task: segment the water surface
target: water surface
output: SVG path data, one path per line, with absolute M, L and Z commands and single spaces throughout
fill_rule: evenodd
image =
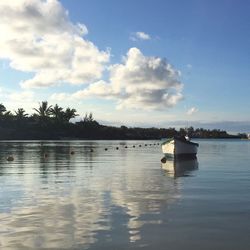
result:
M 246 249 L 250 248 L 250 142 L 237 140 L 199 140 L 200 146 L 197 160 L 177 162 L 169 161 L 162 165 L 160 161 L 162 154 L 157 141 L 26 141 L 0 142 L 0 249 L 165 249 Z M 5 160 L 8 155 L 14 155 L 14 161 L 10 162 Z

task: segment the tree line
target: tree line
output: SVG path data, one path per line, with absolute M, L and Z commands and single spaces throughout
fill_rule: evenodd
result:
M 174 128 L 151 128 L 129 127 L 123 126 L 119 127 L 100 125 L 94 118 L 92 113 L 86 113 L 84 117 L 77 122 L 71 122 L 70 120 L 78 116 L 76 109 L 69 107 L 65 109 L 56 104 L 54 106 L 49 105 L 47 101 L 42 101 L 38 107 L 33 109 L 34 113 L 30 115 L 22 108 L 19 108 L 13 112 L 7 110 L 3 104 L 0 104 L 0 140 L 6 140 L 13 139 L 17 140 L 46 139 L 127 139 L 143 140 L 148 139 L 159 139 L 188 134 L 191 138 L 244 138 L 246 134 L 240 134 L 237 136 L 230 135 L 225 131 L 216 129 L 210 130 L 199 128 L 195 129 L 191 127 L 185 129 L 181 127 L 178 131 Z
M 65 110 L 57 104 L 53 107 L 52 105 L 48 105 L 48 101 L 44 101 L 40 103 L 38 108 L 34 108 L 35 113 L 33 113 L 30 117 L 23 108 L 19 108 L 12 113 L 11 111 L 7 111 L 5 106 L 2 104 L 0 104 L 0 117 L 1 121 L 5 121 L 7 122 L 12 121 L 37 120 L 41 122 L 51 120 L 63 122 L 69 122 L 70 119 L 74 118 L 79 114 L 77 114 L 75 109 L 67 108 Z

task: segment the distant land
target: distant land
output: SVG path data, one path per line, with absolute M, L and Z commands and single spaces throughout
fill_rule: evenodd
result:
M 243 138 L 247 138 L 247 134 L 241 133 L 234 135 L 230 135 L 225 131 L 218 129 L 209 130 L 209 129 L 198 128 L 194 129 L 193 127 L 176 129 L 174 128 L 153 128 L 130 127 L 122 126 L 118 127 L 110 126 L 106 126 L 98 123 L 93 117 L 92 113 L 86 114 L 82 120 L 74 123 L 70 122 L 70 119 L 75 118 L 77 114 L 75 109 L 68 108 L 64 109 L 56 104 L 54 107 L 48 105 L 47 101 L 43 101 L 37 109 L 34 108 L 35 113 L 31 115 L 27 114 L 24 109 L 20 108 L 14 113 L 7 111 L 4 105 L 0 103 L 0 140 L 61 140 L 65 139 L 80 140 L 84 139 L 89 140 L 158 140 L 175 136 L 180 136 L 188 134 L 191 138 Z

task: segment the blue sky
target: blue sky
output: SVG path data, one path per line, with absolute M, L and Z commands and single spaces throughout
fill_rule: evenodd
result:
M 64 107 L 75 107 L 82 116 L 87 112 L 93 112 L 96 120 L 117 125 L 123 124 L 131 126 L 182 126 L 186 124 L 201 127 L 226 129 L 233 132 L 250 131 L 250 120 L 248 116 L 248 109 L 250 102 L 248 95 L 250 88 L 249 82 L 250 48 L 250 5 L 249 1 L 176 1 L 151 0 L 137 1 L 109 0 L 105 1 L 89 0 L 68 0 L 54 1 L 22 0 L 18 3 L 11 4 L 4 0 L 0 5 L 0 25 L 6 36 L 0 43 L 2 47 L 0 54 L 1 65 L 0 74 L 0 97 L 7 108 L 13 110 L 23 106 L 28 112 L 32 112 L 32 107 L 37 106 L 39 101 L 47 100 L 52 104 L 58 103 Z M 33 51 L 37 52 L 34 56 Z

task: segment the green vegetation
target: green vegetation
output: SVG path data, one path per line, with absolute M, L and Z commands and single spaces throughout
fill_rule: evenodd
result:
M 174 128 L 142 128 L 136 127 L 130 128 L 125 126 L 117 127 L 102 125 L 95 121 L 92 113 L 86 113 L 83 119 L 78 122 L 73 123 L 69 121 L 77 116 L 78 116 L 77 111 L 68 107 L 65 110 L 57 104 L 55 106 L 49 105 L 47 101 L 40 103 L 38 108 L 34 108 L 34 114 L 28 115 L 23 108 L 19 108 L 13 113 L 7 110 L 3 104 L 0 104 L 0 140 L 12 140 L 55 139 L 122 139 L 159 139 L 181 135 L 185 135 L 187 130 L 182 128 L 178 130 Z M 200 128 L 195 129 L 189 126 L 188 131 L 189 136 L 193 138 L 246 138 L 246 134 L 238 134 L 238 136 L 230 135 L 225 131 L 215 129 L 213 130 L 208 130 Z

